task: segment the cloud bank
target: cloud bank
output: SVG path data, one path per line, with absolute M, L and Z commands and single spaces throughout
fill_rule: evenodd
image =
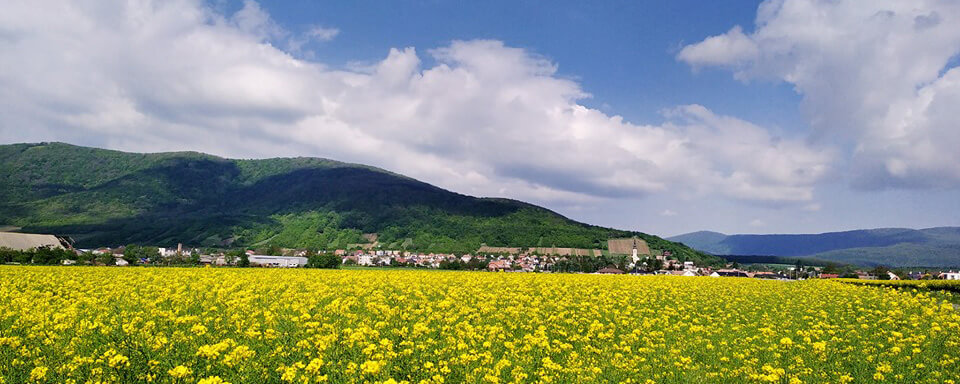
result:
M 696 68 L 714 66 L 730 69 L 739 80 L 768 79 L 790 83 L 803 97 L 802 107 L 816 138 L 822 141 L 844 143 L 848 162 L 845 166 L 855 186 L 872 189 L 895 188 L 954 188 L 960 185 L 960 129 L 957 123 L 960 111 L 960 68 L 956 68 L 960 45 L 960 2 L 930 0 L 908 1 L 867 1 L 767 0 L 759 7 L 754 32 L 745 35 L 739 25 L 726 32 L 683 48 L 676 57 Z
M 714 195 L 766 204 L 810 204 L 815 186 L 828 172 L 836 154 L 809 145 L 801 138 L 780 137 L 755 124 L 692 104 L 664 111 L 665 123 L 635 124 L 581 104 L 589 95 L 574 81 L 557 75 L 557 65 L 544 57 L 492 40 L 454 41 L 445 46 L 419 51 L 411 47 L 391 49 L 383 59 L 366 69 L 341 69 L 295 56 L 299 37 L 281 28 L 253 1 L 234 14 L 223 14 L 201 2 L 132 0 L 120 3 L 37 1 L 7 3 L 0 19 L 0 142 L 55 140 L 134 151 L 196 150 L 234 157 L 254 157 L 311 155 L 376 165 L 464 193 L 546 201 L 585 201 L 666 193 L 682 196 Z M 945 133 L 947 97 L 957 98 L 952 82 L 957 74 L 936 75 L 946 57 L 929 58 L 934 74 L 918 73 L 915 77 L 928 83 L 912 97 L 900 97 L 896 114 L 885 115 L 891 131 L 857 149 L 861 156 L 877 156 L 889 136 L 904 135 L 942 149 L 935 132 Z M 733 65 L 742 76 L 780 75 L 772 69 L 794 55 L 771 54 L 770 49 L 790 49 L 736 29 L 683 50 L 680 58 L 697 65 Z M 887 169 L 911 175 L 918 166 L 934 174 L 949 171 L 918 152 L 905 150 Z M 781 75 L 813 95 L 828 81 L 806 71 L 816 69 L 798 63 Z M 327 26 L 309 31 L 308 36 L 319 41 L 333 39 L 341 30 Z M 953 19 L 947 13 L 921 23 L 934 34 Z M 780 13 L 765 5 L 763 25 L 775 25 Z M 864 115 L 879 107 L 872 104 L 862 106 Z M 903 127 L 921 125 L 922 134 Z M 429 56 L 435 64 L 424 66 L 422 58 Z M 820 104 L 809 100 L 810 109 L 817 110 Z

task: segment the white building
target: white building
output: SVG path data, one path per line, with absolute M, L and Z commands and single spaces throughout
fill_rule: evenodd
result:
M 47 247 L 57 249 L 65 249 L 65 242 L 59 238 L 53 235 L 34 234 L 7 232 L 0 231 L 0 247 L 14 250 L 23 251 L 36 248 Z
M 374 264 L 372 259 L 372 255 L 368 254 L 360 254 L 358 258 L 357 264 L 363 266 L 371 266 Z
M 960 280 L 960 272 L 946 272 L 941 274 L 941 278 L 947 280 Z
M 301 267 L 307 265 L 308 259 L 304 257 L 286 256 L 276 256 L 254 255 L 249 256 L 249 260 L 252 265 L 256 265 L 270 267 L 279 267 L 288 268 Z

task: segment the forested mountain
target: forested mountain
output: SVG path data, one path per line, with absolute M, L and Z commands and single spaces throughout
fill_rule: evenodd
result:
M 795 257 L 799 256 L 866 266 L 883 265 L 899 267 L 919 266 L 936 267 L 960 267 L 960 227 L 939 227 L 925 229 L 887 228 L 811 234 L 731 235 L 705 231 L 690 233 L 669 238 L 669 240 L 679 242 L 698 250 L 718 255 L 763 255 Z
M 128 153 L 55 143 L 0 145 L 0 225 L 22 227 L 22 231 L 70 235 L 83 247 L 139 243 L 163 245 L 181 243 L 196 246 L 245 246 L 268 245 L 330 249 L 365 242 L 362 233 L 377 233 L 380 245 L 396 249 L 449 252 L 475 251 L 482 243 L 492 246 L 603 248 L 609 237 L 641 236 L 655 249 L 670 249 L 676 256 L 696 260 L 717 259 L 654 236 L 578 223 L 546 209 L 518 201 L 505 199 L 477 198 L 458 194 L 397 174 L 372 167 L 314 158 L 283 158 L 259 160 L 232 160 L 194 152 L 144 154 Z

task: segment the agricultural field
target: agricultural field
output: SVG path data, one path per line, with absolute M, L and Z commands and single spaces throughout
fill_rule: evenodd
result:
M 926 290 L 933 290 L 948 291 L 960 293 L 960 280 L 872 280 L 850 279 L 837 279 L 837 281 L 846 283 L 870 286 Z
M 861 382 L 940 383 L 960 380 L 960 314 L 950 305 L 922 292 L 866 287 L 831 281 L 778 282 L 747 279 L 465 272 L 288 270 L 191 268 L 43 267 L 0 266 L 0 383 L 89 382 L 232 383 L 405 382 L 416 383 L 505 382 L 762 383 L 838 383 Z

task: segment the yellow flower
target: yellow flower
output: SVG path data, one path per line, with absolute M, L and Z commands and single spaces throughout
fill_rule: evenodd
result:
M 201 379 L 196 383 L 199 384 L 232 384 L 229 382 L 224 381 L 218 376 L 213 376 Z
M 251 350 L 249 347 L 241 345 L 236 347 L 233 351 L 224 356 L 223 362 L 228 366 L 232 367 L 239 363 L 254 356 L 256 351 Z
M 282 372 L 281 379 L 282 381 L 291 382 L 295 381 L 297 374 L 297 367 L 293 366 L 289 366 L 291 367 L 286 367 L 281 369 L 283 373 Z
M 192 370 L 189 368 L 182 365 L 179 365 L 167 371 L 169 375 L 175 378 L 183 378 L 188 376 L 192 374 Z
M 361 364 L 360 368 L 363 374 L 375 374 L 379 372 L 381 368 L 382 364 L 378 361 L 368 360 Z
M 108 365 L 113 368 L 123 368 L 129 366 L 129 359 L 125 356 L 120 354 L 116 354 L 108 359 Z
M 305 370 L 310 373 L 314 374 L 319 373 L 323 366 L 324 366 L 324 362 L 322 358 L 315 358 L 310 361 L 310 363 L 306 366 Z
M 812 343 L 812 347 L 815 352 L 824 352 L 826 349 L 826 342 L 819 341 L 817 342 Z
M 195 334 L 198 335 L 203 335 L 207 333 L 208 329 L 204 325 L 200 324 L 195 324 L 195 325 L 191 327 L 190 331 Z
M 48 372 L 48 368 L 43 366 L 37 366 L 31 370 L 30 375 L 30 380 L 36 381 L 45 380 Z

